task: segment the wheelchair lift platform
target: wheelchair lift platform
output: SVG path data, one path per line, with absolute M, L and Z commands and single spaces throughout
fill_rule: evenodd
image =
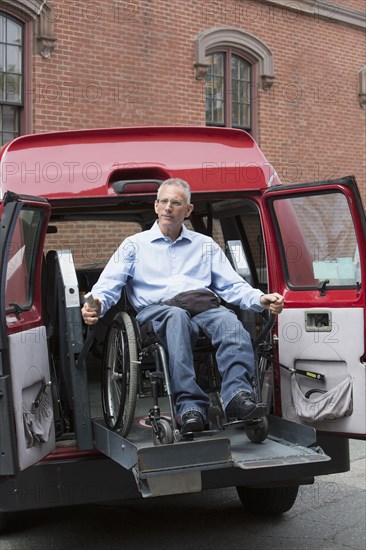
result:
M 93 419 L 94 444 L 98 450 L 134 474 L 139 491 L 145 497 L 194 492 L 201 491 L 203 487 L 202 479 L 205 474 L 214 473 L 216 480 L 216 487 L 254 483 L 265 482 L 268 470 L 268 479 L 273 479 L 273 467 L 278 468 L 278 479 L 296 479 L 299 467 L 306 477 L 307 466 L 331 460 L 316 444 L 316 434 L 315 429 L 275 417 L 269 416 L 269 434 L 266 440 L 260 444 L 252 443 L 248 438 L 242 425 L 233 425 L 214 435 L 200 437 L 167 445 L 154 445 L 152 439 L 152 429 L 143 422 L 146 417 L 137 416 L 128 437 L 124 437 L 106 427 L 103 419 Z

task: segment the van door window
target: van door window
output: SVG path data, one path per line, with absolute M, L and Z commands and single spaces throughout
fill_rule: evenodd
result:
M 36 264 L 36 254 L 37 250 L 42 212 L 40 210 L 22 209 L 19 214 L 8 253 L 8 257 L 6 277 L 5 303 L 7 312 L 16 310 L 18 306 L 23 309 L 29 308 L 32 302 L 32 286 Z
M 243 247 L 245 258 L 248 263 L 250 271 L 250 277 L 246 277 L 249 283 L 265 292 L 267 291 L 267 266 L 260 215 L 258 208 L 254 201 L 240 198 L 228 199 L 212 204 L 213 219 L 213 237 L 226 251 L 227 242 L 233 240 L 240 240 Z
M 346 197 L 340 193 L 333 192 L 311 195 L 294 196 L 286 199 L 276 199 L 273 204 L 277 225 L 277 231 L 282 250 L 282 260 L 288 283 L 290 287 L 317 288 L 321 285 L 328 287 L 358 287 L 361 283 L 361 277 L 358 247 L 353 223 Z
M 241 215 L 241 221 L 245 231 L 247 247 L 250 251 L 252 259 L 253 268 L 255 272 L 256 279 L 254 279 L 256 286 L 264 292 L 267 292 L 267 287 L 268 283 L 267 279 L 267 266 L 262 229 L 261 221 L 257 207 L 252 204 L 250 208 L 248 206 L 245 215 Z

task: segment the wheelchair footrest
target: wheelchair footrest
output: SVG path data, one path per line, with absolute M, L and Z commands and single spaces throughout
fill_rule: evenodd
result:
M 238 419 L 227 421 L 227 422 L 223 424 L 223 428 L 235 424 L 243 424 L 252 422 L 264 418 L 267 414 L 267 405 L 264 403 L 258 403 L 255 408 L 249 416 L 244 419 Z
M 188 432 L 183 434 L 179 434 L 179 440 L 184 441 L 192 441 L 192 440 L 204 437 L 213 436 L 220 434 L 223 430 L 205 430 L 198 432 Z

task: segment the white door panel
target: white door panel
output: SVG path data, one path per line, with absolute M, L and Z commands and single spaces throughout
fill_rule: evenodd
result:
M 10 335 L 9 340 L 9 348 L 11 367 L 11 378 L 13 398 L 13 407 L 15 420 L 19 467 L 21 471 L 37 462 L 52 451 L 55 445 L 55 436 L 51 390 L 49 385 L 47 387 L 38 408 L 35 402 L 44 383 L 48 385 L 50 381 L 49 363 L 45 327 L 37 327 L 34 329 Z
M 14 334 L 9 336 L 9 349 L 11 368 L 11 378 L 13 398 L 12 408 L 14 412 L 19 465 L 21 471 L 37 462 L 52 451 L 55 445 L 55 432 L 54 428 L 51 389 L 48 385 L 38 407 L 36 401 L 43 384 L 48 384 L 50 380 L 49 363 L 45 327 L 38 327 L 27 331 Z
M 319 389 L 328 392 L 350 377 L 352 386 L 352 400 L 353 412 L 348 416 L 312 423 L 319 430 L 340 432 L 352 434 L 366 434 L 366 417 L 365 402 L 366 370 L 365 365 L 360 359 L 364 352 L 364 313 L 362 308 L 317 308 L 316 312 L 327 313 L 331 321 L 330 326 L 328 330 L 312 328 L 306 322 L 307 314 L 313 312 L 311 308 L 288 309 L 284 310 L 278 320 L 279 352 L 279 360 L 283 365 L 311 373 L 315 372 L 324 375 L 324 380 L 318 380 L 310 375 L 293 374 L 281 367 L 281 396 L 283 416 L 287 419 L 305 423 L 299 416 L 301 412 L 301 403 L 295 402 L 291 388 L 291 376 L 295 376 L 299 386 L 304 394 L 313 389 Z M 341 407 L 334 403 L 335 411 Z M 322 395 L 314 392 L 313 398 Z

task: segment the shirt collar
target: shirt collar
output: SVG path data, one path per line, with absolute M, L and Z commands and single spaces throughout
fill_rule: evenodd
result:
M 156 220 L 154 224 L 149 231 L 150 233 L 150 242 L 151 242 L 162 239 L 164 240 L 167 238 L 161 231 L 158 224 L 158 220 Z M 183 224 L 181 233 L 177 240 L 178 241 L 182 239 L 186 239 L 190 241 L 192 241 L 192 239 L 189 231 L 184 224 Z

